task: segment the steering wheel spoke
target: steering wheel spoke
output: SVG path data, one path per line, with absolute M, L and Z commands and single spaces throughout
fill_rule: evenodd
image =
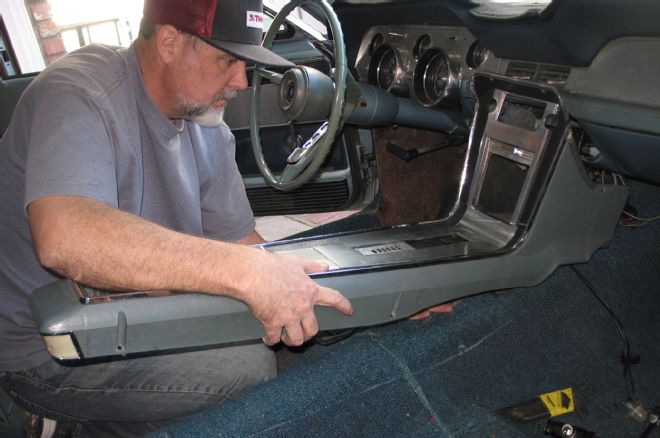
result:
M 328 128 L 328 122 L 324 122 L 318 129 L 304 144 L 294 149 L 287 159 L 287 164 L 296 164 L 302 159 L 307 156 L 314 151 L 315 146 L 317 146 Z
M 255 73 L 260 77 L 268 80 L 272 83 L 278 85 L 280 84 L 283 76 L 283 74 L 270 70 L 262 66 L 257 66 L 255 69 Z

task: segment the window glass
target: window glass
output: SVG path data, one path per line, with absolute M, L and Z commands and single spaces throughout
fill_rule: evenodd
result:
M 71 51 L 93 42 L 121 46 L 128 46 L 137 37 L 140 20 L 142 15 L 143 1 L 137 0 L 50 0 L 54 22 L 60 29 L 66 52 Z
M 94 42 L 127 47 L 137 37 L 142 14 L 143 0 L 47 0 L 36 2 L 21 2 L 13 0 L 0 0 L 3 23 L 0 33 L 2 44 L 3 63 L 1 72 L 3 77 L 32 73 L 39 71 L 71 51 Z

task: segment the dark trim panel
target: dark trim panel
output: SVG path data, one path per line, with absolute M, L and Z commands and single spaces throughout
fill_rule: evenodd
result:
M 344 29 L 348 47 L 358 47 L 360 38 L 369 27 L 378 24 L 424 24 L 465 25 L 484 46 L 502 58 L 571 66 L 588 66 L 601 48 L 611 40 L 631 36 L 660 36 L 658 21 L 660 14 L 660 2 L 656 0 L 555 0 L 556 4 L 539 17 L 532 17 L 508 21 L 492 21 L 475 18 L 469 14 L 470 2 L 464 0 L 434 1 L 424 0 L 415 2 L 372 5 L 347 5 L 338 2 L 334 5 Z M 348 51 L 349 59 L 355 59 L 357 53 Z

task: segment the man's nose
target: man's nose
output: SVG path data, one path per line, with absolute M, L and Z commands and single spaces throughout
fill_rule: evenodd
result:
M 246 89 L 248 87 L 248 83 L 246 69 L 246 65 L 245 61 L 240 60 L 233 65 L 234 70 L 230 81 L 230 85 L 234 88 L 238 90 Z

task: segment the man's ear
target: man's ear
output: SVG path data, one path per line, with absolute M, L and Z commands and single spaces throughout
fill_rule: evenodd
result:
M 176 59 L 180 51 L 183 35 L 173 26 L 165 24 L 157 26 L 154 37 L 155 37 L 159 56 L 164 64 L 170 64 Z

